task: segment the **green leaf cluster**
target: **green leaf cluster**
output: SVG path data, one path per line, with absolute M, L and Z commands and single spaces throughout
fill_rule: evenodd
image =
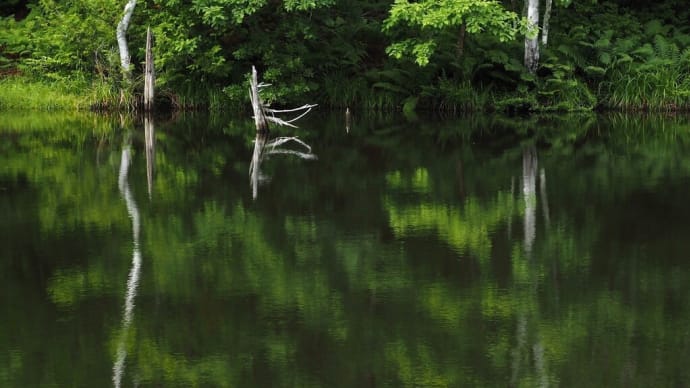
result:
M 507 10 L 496 0 L 466 0 L 458 1 L 454 0 L 410 2 L 406 0 L 396 0 L 391 8 L 389 17 L 383 22 L 384 31 L 395 34 L 403 35 L 401 31 L 411 32 L 423 38 L 406 38 L 391 45 L 387 48 L 387 53 L 400 60 L 403 56 L 410 55 L 421 66 L 427 66 L 438 44 L 439 36 L 449 32 L 457 34 L 461 26 L 469 34 L 478 34 L 483 33 L 494 36 L 501 42 L 505 42 L 515 39 L 521 21 L 515 13 Z

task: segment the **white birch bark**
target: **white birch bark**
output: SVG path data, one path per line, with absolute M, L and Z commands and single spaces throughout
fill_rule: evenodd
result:
M 124 8 L 124 14 L 116 29 L 116 34 L 120 56 L 122 70 L 123 74 L 127 80 L 131 80 L 130 58 L 126 36 L 126 32 L 128 28 L 132 14 L 136 4 L 136 0 L 128 0 L 128 1 Z
M 552 0 L 546 0 L 545 7 L 543 22 L 542 27 L 542 44 L 545 48 L 547 46 L 548 40 L 549 28 L 550 16 L 552 9 Z
M 537 70 L 539 59 L 539 51 L 538 32 L 534 37 L 526 36 L 525 39 L 525 45 L 524 62 L 526 67 L 530 73 L 534 74 Z M 527 17 L 528 27 L 530 30 L 534 29 L 538 29 L 539 23 L 539 0 L 527 0 Z

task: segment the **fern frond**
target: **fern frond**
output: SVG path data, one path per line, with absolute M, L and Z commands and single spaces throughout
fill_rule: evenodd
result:
M 661 20 L 657 19 L 652 19 L 644 25 L 644 30 L 645 34 L 649 37 L 653 37 L 657 35 L 667 35 L 670 30 L 671 26 L 669 25 L 665 25 Z
M 625 63 L 629 63 L 633 62 L 633 58 L 629 55 L 624 53 L 622 54 L 621 54 L 616 58 L 615 63 L 616 65 Z
M 506 52 L 501 50 L 490 50 L 486 52 L 486 54 L 487 58 L 492 62 L 496 64 L 506 64 L 510 62 L 510 58 Z
M 606 52 L 603 52 L 599 54 L 599 60 L 602 64 L 607 65 L 611 64 L 612 60 L 610 54 Z
M 579 67 L 583 67 L 587 64 L 588 60 L 587 56 L 580 50 L 575 47 L 572 47 L 568 45 L 562 44 L 556 47 L 556 52 L 562 54 L 567 58 L 574 64 Z M 582 42 L 578 42 L 579 45 Z
M 603 76 L 606 72 L 605 68 L 594 66 L 588 66 L 584 68 L 585 73 L 589 75 L 599 76 Z
M 664 60 L 677 61 L 679 60 L 679 50 L 676 44 L 672 42 L 663 36 L 657 34 L 654 38 L 654 44 L 655 52 L 656 56 Z
M 381 70 L 377 72 L 377 73 L 380 78 L 384 78 L 395 82 L 399 84 L 404 84 L 409 81 L 410 77 L 410 72 L 405 70 L 399 69 L 392 69 L 388 70 Z
M 685 47 L 690 46 L 690 34 L 687 34 L 676 30 L 673 35 L 672 39 L 678 43 L 681 45 L 679 46 Z
M 632 49 L 638 45 L 638 39 L 637 39 L 633 37 L 629 38 L 619 39 L 615 42 L 615 46 L 614 49 L 618 52 L 623 53 L 627 53 L 631 51 Z
M 372 85 L 372 88 L 379 89 L 390 92 L 400 94 L 406 94 L 407 92 L 406 90 L 401 87 L 388 82 L 377 82 Z
M 600 49 L 607 48 L 611 45 L 611 41 L 607 38 L 601 38 L 594 43 L 594 47 Z
M 643 60 L 643 61 L 648 59 L 654 57 L 655 52 L 654 49 L 651 44 L 647 43 L 642 46 L 631 52 L 631 54 L 638 58 L 639 59 Z
M 690 63 L 690 47 L 687 47 L 681 52 L 680 57 L 680 62 L 683 63 L 687 64 Z

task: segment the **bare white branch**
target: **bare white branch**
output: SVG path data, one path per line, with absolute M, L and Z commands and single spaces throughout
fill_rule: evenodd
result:
M 278 110 L 274 109 L 266 109 L 266 112 L 271 113 L 273 117 L 276 117 L 272 114 L 277 113 L 286 113 L 304 111 L 299 115 L 292 119 L 288 120 L 278 119 L 280 120 L 279 124 L 284 123 L 280 125 L 286 125 L 296 121 L 303 117 L 311 111 L 318 104 L 306 104 L 302 106 L 297 108 L 291 109 Z
M 272 113 L 286 113 L 298 111 L 307 109 L 312 110 L 310 109 L 317 106 L 317 104 L 306 104 L 302 106 L 297 108 L 291 109 L 278 110 L 276 109 L 268 109 L 267 111 L 271 112 Z
M 281 126 L 287 126 L 295 128 L 297 128 L 298 127 L 294 125 L 277 117 L 272 116 L 268 116 L 264 118 L 267 120 L 273 122 Z

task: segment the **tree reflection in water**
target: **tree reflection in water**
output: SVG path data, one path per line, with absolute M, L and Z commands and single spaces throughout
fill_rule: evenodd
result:
M 155 172 L 155 134 L 154 123 L 153 118 L 148 115 L 144 118 L 145 134 L 145 149 L 146 157 L 147 179 L 147 186 L 149 198 L 150 199 L 152 195 L 153 179 Z
M 516 345 L 512 353 L 512 367 L 511 386 L 517 386 L 527 372 L 520 370 L 525 366 L 533 365 L 535 376 L 534 385 L 547 388 L 550 384 L 544 337 L 540 329 L 540 309 L 538 299 L 539 265 L 534 257 L 533 248 L 536 237 L 537 187 L 538 156 L 535 146 L 530 146 L 522 150 L 522 176 L 523 196 L 525 207 L 523 222 L 524 230 L 523 243 L 525 257 L 514 257 L 513 260 L 519 260 L 523 261 L 521 265 L 524 270 L 516 273 L 516 279 L 515 288 L 521 302 L 518 306 L 517 313 Z M 540 176 L 540 195 L 546 224 L 549 225 L 546 191 L 545 170 L 541 169 Z M 531 363 L 528 358 L 533 358 Z
M 254 144 L 253 154 L 249 169 L 250 183 L 252 191 L 252 198 L 255 199 L 258 197 L 258 188 L 259 184 L 269 181 L 269 177 L 262 175 L 260 168 L 263 160 L 271 155 L 283 154 L 288 155 L 293 155 L 306 160 L 312 160 L 317 159 L 316 155 L 312 153 L 311 147 L 296 137 L 280 137 L 268 140 L 268 132 L 257 132 Z M 286 148 L 287 144 L 296 144 L 305 151 Z
M 530 256 L 536 235 L 536 191 L 537 169 L 538 163 L 536 150 L 533 146 L 526 148 L 523 152 L 523 192 L 525 205 L 524 224 L 524 240 L 525 250 L 528 256 Z
M 127 282 L 126 292 L 121 331 L 118 343 L 116 360 L 113 366 L 113 376 L 112 380 L 115 387 L 120 387 L 125 367 L 125 362 L 127 355 L 126 345 L 129 334 L 132 321 L 135 302 L 140 275 L 141 264 L 140 239 L 140 213 L 131 191 L 128 181 L 128 173 L 131 162 L 131 144 L 125 144 L 123 147 L 120 166 L 118 184 L 119 190 L 125 202 L 128 214 L 132 222 L 133 248 L 132 263 Z

